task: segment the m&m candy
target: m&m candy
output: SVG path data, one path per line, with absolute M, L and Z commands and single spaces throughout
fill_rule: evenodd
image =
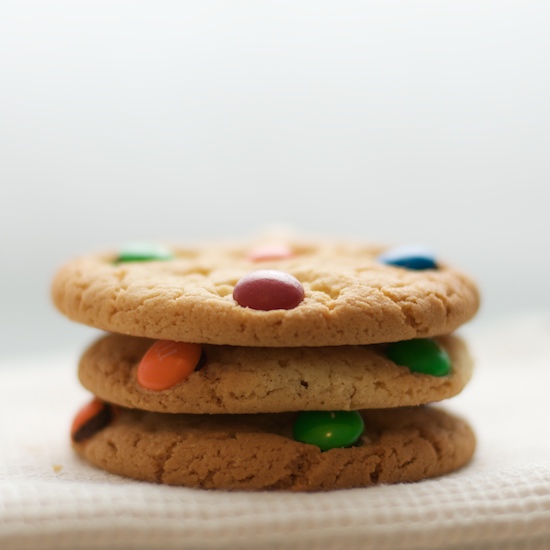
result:
M 166 248 L 160 245 L 149 243 L 132 243 L 125 246 L 120 250 L 115 262 L 116 263 L 135 262 L 158 261 L 165 261 L 175 258 L 172 252 Z
M 113 416 L 113 407 L 97 398 L 95 398 L 79 410 L 74 419 L 71 428 L 71 437 L 73 441 L 80 442 L 88 439 L 108 425 L 111 421 Z
M 288 273 L 275 270 L 259 270 L 251 273 L 240 279 L 235 286 L 233 293 L 233 298 L 239 305 L 253 309 L 266 311 L 278 309 L 283 309 L 287 310 L 295 308 L 304 298 L 304 290 L 302 285 L 295 277 Z
M 295 440 L 319 447 L 322 451 L 326 451 L 335 448 L 349 447 L 356 443 L 361 436 L 364 430 L 364 424 L 363 419 L 357 411 L 304 411 L 299 414 L 293 426 L 293 435 Z
M 382 254 L 378 257 L 378 261 L 384 264 L 414 270 L 420 270 L 437 269 L 437 265 L 434 254 L 428 249 L 418 246 L 405 246 L 391 249 Z
M 154 343 L 145 354 L 141 360 L 137 370 L 137 381 L 144 388 L 157 391 L 167 389 L 187 379 L 196 368 L 201 366 L 202 346 L 198 344 L 161 340 Z
M 249 251 L 247 258 L 251 261 L 256 262 L 275 260 L 281 260 L 290 258 L 294 256 L 293 250 L 289 247 L 283 244 L 266 244 L 264 245 L 258 246 Z
M 434 339 L 414 339 L 412 340 L 402 341 L 389 344 L 386 350 L 386 356 L 396 364 L 407 367 L 413 372 L 437 376 L 444 376 L 448 375 L 451 369 L 451 362 L 448 354 Z

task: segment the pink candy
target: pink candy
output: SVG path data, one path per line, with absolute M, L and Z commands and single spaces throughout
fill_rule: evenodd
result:
M 247 258 L 251 261 L 257 262 L 273 260 L 281 260 L 290 258 L 294 256 L 292 249 L 285 245 L 270 244 L 259 246 L 250 251 Z

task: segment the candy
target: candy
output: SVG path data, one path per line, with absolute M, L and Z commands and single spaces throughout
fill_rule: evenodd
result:
M 405 246 L 389 250 L 378 257 L 378 261 L 384 264 L 415 270 L 437 269 L 437 264 L 433 253 L 427 249 L 417 246 Z
M 251 261 L 256 262 L 287 259 L 294 255 L 294 251 L 285 245 L 271 244 L 273 245 L 264 245 L 256 247 L 249 252 L 247 258 Z
M 137 379 L 139 384 L 146 389 L 159 391 L 172 387 L 182 381 L 186 380 L 197 367 L 201 368 L 202 347 L 198 344 L 161 340 L 154 343 L 144 355 L 137 369 Z
M 267 311 L 277 309 L 284 309 L 286 310 L 295 308 L 304 298 L 304 290 L 300 282 L 294 277 L 288 273 L 274 270 L 258 270 L 247 275 L 240 279 L 235 286 L 233 293 L 233 297 L 239 305 L 253 309 Z
M 448 375 L 451 369 L 451 361 L 446 351 L 433 339 L 414 339 L 412 340 L 402 341 L 389 344 L 385 352 L 387 357 L 395 363 L 399 365 L 408 367 L 413 372 L 421 373 L 435 376 L 444 376 Z
M 73 421 L 71 428 L 71 437 L 73 441 L 80 442 L 88 439 L 108 425 L 111 421 L 113 416 L 113 410 L 111 406 L 97 398 L 95 398 L 86 405 L 78 412 Z
M 356 411 L 306 411 L 299 414 L 294 424 L 293 431 L 293 435 L 295 440 L 317 446 L 323 451 L 326 451 L 333 448 L 339 448 L 352 446 L 360 437 L 364 429 L 364 423 L 360 414 Z
M 172 259 L 174 256 L 171 251 L 162 246 L 149 243 L 133 243 L 127 245 L 120 250 L 115 263 L 134 262 L 157 261 L 164 261 Z

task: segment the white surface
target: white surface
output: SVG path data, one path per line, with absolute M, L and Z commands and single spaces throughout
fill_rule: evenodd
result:
M 34 350 L 55 349 L 87 338 L 81 329 L 52 314 L 47 292 L 52 274 L 61 262 L 83 252 L 140 238 L 190 239 L 252 233 L 265 223 L 282 221 L 313 233 L 341 234 L 394 243 L 424 243 L 478 279 L 484 291 L 484 314 L 491 318 L 529 307 L 550 308 L 550 292 L 543 292 L 550 277 L 548 204 L 550 199 L 550 61 L 550 2 L 523 0 L 373 0 L 232 1 L 6 0 L 0 3 L 0 274 L 5 293 L 0 314 L 3 353 L 28 353 L 30 333 Z
M 75 380 L 76 356 L 44 359 L 23 359 L 0 372 L 0 545 L 1 549 L 111 549 L 268 548 L 414 550 L 446 549 L 539 550 L 550 548 L 550 441 L 548 434 L 550 372 L 548 344 L 550 336 L 550 318 L 523 317 L 469 337 L 479 365 L 473 381 L 463 394 L 447 403 L 447 408 L 463 414 L 473 423 L 480 442 L 474 461 L 464 470 L 443 478 L 412 484 L 316 494 L 224 493 L 165 487 L 126 480 L 97 470 L 75 458 L 69 446 L 68 431 L 73 414 L 87 397 Z

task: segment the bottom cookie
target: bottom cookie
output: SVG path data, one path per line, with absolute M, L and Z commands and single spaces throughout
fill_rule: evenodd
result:
M 430 406 L 360 411 L 365 424 L 364 432 L 354 446 L 321 451 L 319 447 L 293 440 L 293 426 L 298 414 L 289 413 L 242 415 L 207 415 L 167 414 L 115 408 L 107 407 L 90 415 L 84 427 L 73 434 L 73 446 L 80 455 L 91 463 L 112 473 L 150 482 L 210 489 L 251 490 L 317 491 L 416 481 L 449 473 L 465 465 L 472 457 L 475 447 L 475 436 L 466 422 L 439 409 Z

